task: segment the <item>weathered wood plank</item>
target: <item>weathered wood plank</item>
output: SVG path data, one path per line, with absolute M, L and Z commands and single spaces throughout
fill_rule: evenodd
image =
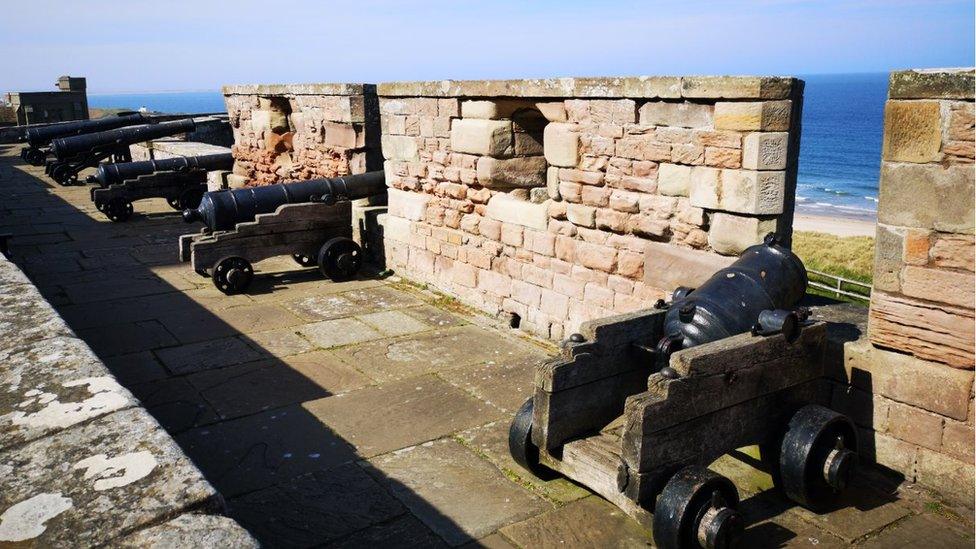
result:
M 114 198 L 122 198 L 129 201 L 151 198 L 177 198 L 185 189 L 197 187 L 202 191 L 206 192 L 206 172 L 195 171 L 186 173 L 172 172 L 161 172 L 143 175 L 103 188 L 93 189 L 92 196 L 95 201 L 104 203 Z

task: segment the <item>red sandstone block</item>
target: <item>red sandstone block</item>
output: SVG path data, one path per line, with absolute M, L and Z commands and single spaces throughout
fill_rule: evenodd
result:
M 706 147 L 705 152 L 704 163 L 709 166 L 723 168 L 737 169 L 741 167 L 742 159 L 742 151 L 739 149 L 719 147 Z
M 541 288 L 527 283 L 520 280 L 511 280 L 511 297 L 515 300 L 526 305 L 531 308 L 538 308 L 541 297 Z
M 902 269 L 901 278 L 902 282 L 901 287 L 903 293 L 909 296 L 927 300 L 940 302 L 972 309 L 976 303 L 976 281 L 971 273 L 966 273 L 913 266 L 907 266 Z
M 708 130 L 695 130 L 694 135 L 695 139 L 703 145 L 707 147 L 717 147 L 741 149 L 742 145 L 742 134 L 734 131 Z
M 961 422 L 947 420 L 945 424 L 942 439 L 942 451 L 946 454 L 968 463 L 974 463 L 974 427 Z
M 675 164 L 694 165 L 703 165 L 705 162 L 705 148 L 698 144 L 676 144 L 672 146 L 670 161 Z
M 478 288 L 488 293 L 502 297 L 508 297 L 511 293 L 511 279 L 507 276 L 485 269 L 479 269 L 477 274 L 478 282 Z
M 555 256 L 555 244 L 556 236 L 552 233 L 537 231 L 530 231 L 526 230 L 525 233 L 527 235 L 531 234 L 531 243 L 530 248 L 533 252 L 544 256 L 551 257 Z
M 608 278 L 607 287 L 611 290 L 619 294 L 629 295 L 633 293 L 635 285 L 634 282 L 626 278 L 616 275 L 610 275 Z
M 570 275 L 572 268 L 572 264 L 569 263 L 560 259 L 550 258 L 550 268 L 554 274 L 559 274 Z
M 481 235 L 489 239 L 497 241 L 501 239 L 501 234 L 502 226 L 501 222 L 488 218 L 483 217 L 480 222 L 479 229 Z
M 454 283 L 473 288 L 477 287 L 477 283 L 478 279 L 477 274 L 477 269 L 470 265 L 462 263 L 455 263 L 452 272 L 452 279 Z
M 610 189 L 600 187 L 584 186 L 581 191 L 581 199 L 584 204 L 599 207 L 605 207 L 609 205 Z
M 643 278 L 643 272 L 644 258 L 642 254 L 624 251 L 618 251 L 617 272 L 622 276 L 639 280 Z
M 595 219 L 597 228 L 617 232 L 626 232 L 632 216 L 631 214 L 601 208 L 596 211 Z
M 560 181 L 559 186 L 559 193 L 563 200 L 572 203 L 579 203 L 582 199 L 582 190 L 583 186 L 581 184 L 572 182 Z
M 570 263 L 574 263 L 576 259 L 577 249 L 577 241 L 570 237 L 561 235 L 556 237 L 555 241 L 554 250 L 555 256 L 559 259 Z
M 473 250 L 469 249 L 467 253 L 467 261 L 472 265 L 481 269 L 487 270 L 491 268 L 491 259 L 489 255 L 483 251 L 479 250 Z
M 633 218 L 632 223 L 632 229 L 635 234 L 653 237 L 660 237 L 667 233 L 669 226 L 668 222 L 645 215 L 641 215 Z
M 614 292 L 593 282 L 585 284 L 584 293 L 584 301 L 585 303 L 612 310 L 614 301 Z
M 548 226 L 548 231 L 557 235 L 568 236 L 573 236 L 577 234 L 577 228 L 573 223 L 564 220 L 550 219 Z
M 523 245 L 523 227 L 508 223 L 503 223 L 501 227 L 501 241 L 505 244 L 512 246 L 519 247 Z
M 569 298 L 565 295 L 546 289 L 541 290 L 540 309 L 545 314 L 550 315 L 556 319 L 564 319 L 568 313 L 569 302 Z
M 559 173 L 559 180 L 562 182 L 568 182 L 579 183 L 585 185 L 599 186 L 603 185 L 604 179 L 604 174 L 599 172 L 593 172 L 567 168 L 560 168 Z
M 578 231 L 579 236 L 586 242 L 594 244 L 604 245 L 608 244 L 609 237 L 613 234 L 605 231 L 580 227 Z
M 577 244 L 577 257 L 580 263 L 584 266 L 602 271 L 608 273 L 613 271 L 616 265 L 617 250 L 611 247 L 581 242 Z
M 557 292 L 567 296 L 573 297 L 577 299 L 582 299 L 585 285 L 584 281 L 577 280 L 565 274 L 557 274 L 553 274 L 552 285 L 552 289 Z
M 521 269 L 521 280 L 543 288 L 551 288 L 553 284 L 553 273 L 532 264 L 524 264 Z
M 938 234 L 930 250 L 930 257 L 934 265 L 939 267 L 956 268 L 974 271 L 974 237 L 969 235 Z
M 609 199 L 609 206 L 613 209 L 621 212 L 632 213 L 637 213 L 639 210 L 638 203 L 639 195 L 635 193 L 622 190 L 613 190 Z
M 908 264 L 917 265 L 927 265 L 929 258 L 930 242 L 931 232 L 923 230 L 910 230 L 905 233 L 903 248 L 903 261 Z

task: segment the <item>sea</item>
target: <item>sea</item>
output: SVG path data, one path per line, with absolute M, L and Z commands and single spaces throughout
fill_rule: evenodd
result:
M 805 82 L 800 158 L 797 188 L 797 212 L 816 215 L 874 220 L 876 216 L 883 122 L 883 111 L 887 90 L 888 73 L 867 73 L 800 76 Z M 226 111 L 220 91 L 179 92 L 124 94 L 89 94 L 89 106 L 99 108 L 123 108 L 135 110 L 144 107 L 153 111 L 172 113 L 205 113 Z

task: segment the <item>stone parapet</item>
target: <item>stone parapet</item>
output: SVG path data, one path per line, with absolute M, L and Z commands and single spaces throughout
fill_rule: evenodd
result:
M 974 179 L 974 69 L 936 69 L 892 72 L 886 106 L 878 212 L 877 248 L 869 336 L 875 345 L 959 368 L 974 369 L 974 239 Z
M 397 82 L 378 85 L 385 169 L 390 193 L 390 218 L 385 227 L 388 266 L 430 284 L 492 314 L 509 314 L 515 324 L 540 336 L 559 339 L 575 331 L 583 321 L 648 306 L 680 285 L 688 285 L 712 273 L 699 272 L 703 266 L 717 266 L 774 231 L 788 242 L 791 234 L 803 82 L 790 77 L 634 77 L 480 81 Z M 650 244 L 669 247 L 667 262 L 660 261 Z M 669 274 L 647 272 L 667 263 Z
M 318 83 L 314 84 L 269 84 L 224 86 L 222 90 L 234 133 L 235 177 L 238 185 L 258 185 L 322 177 L 332 177 L 360 173 L 381 168 L 379 120 L 375 86 L 370 84 Z
M 121 545 L 144 546 L 179 538 L 179 545 L 202 546 L 209 540 L 222 540 L 226 546 L 257 547 L 256 541 L 234 521 L 218 515 L 223 504 L 218 494 L 161 426 L 114 377 L 83 341 L 75 335 L 15 264 L 0 256 L 0 371 L 0 487 L 0 545 L 45 547 Z

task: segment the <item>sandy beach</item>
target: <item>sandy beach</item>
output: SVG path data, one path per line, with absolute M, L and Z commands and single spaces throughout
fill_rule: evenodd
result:
M 825 233 L 843 237 L 856 236 L 866 236 L 875 237 L 876 222 L 863 219 L 840 217 L 821 216 L 797 213 L 794 219 L 793 227 L 795 231 L 804 231 Z

